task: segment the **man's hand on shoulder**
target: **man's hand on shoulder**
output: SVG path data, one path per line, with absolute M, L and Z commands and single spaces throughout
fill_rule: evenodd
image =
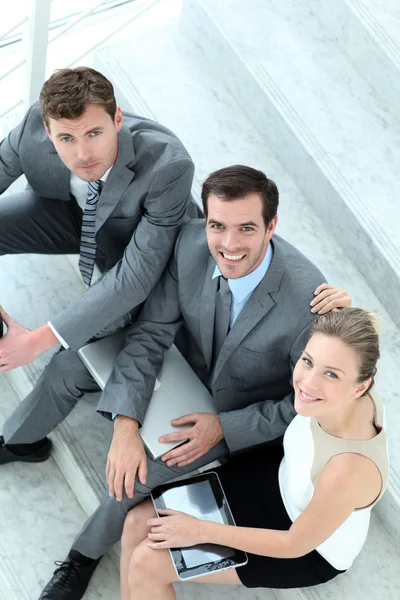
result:
M 0 307 L 0 313 L 3 320 L 7 327 L 7 331 L 3 338 L 0 339 L 0 371 L 4 372 L 32 362 L 42 353 L 60 342 L 47 324 L 34 330 L 30 330 L 21 326 L 17 323 Z
M 170 422 L 174 426 L 192 425 L 187 429 L 162 436 L 159 440 L 161 442 L 168 442 L 189 440 L 187 442 L 172 450 L 163 455 L 161 459 L 169 466 L 177 465 L 179 468 L 190 464 L 207 453 L 212 448 L 218 444 L 224 437 L 223 431 L 221 425 L 219 415 L 211 413 L 195 413 L 189 415 L 183 416 Z
M 347 292 L 329 284 L 324 283 L 318 286 L 314 292 L 314 298 L 310 303 L 312 313 L 324 314 L 333 310 L 338 310 L 351 307 L 352 303 L 352 299 L 347 293 Z
M 106 468 L 106 475 L 110 496 L 116 497 L 118 501 L 122 501 L 124 489 L 129 498 L 133 498 L 136 474 L 138 474 L 139 480 L 142 484 L 146 484 L 147 472 L 147 460 L 143 443 L 139 434 L 139 426 L 136 420 L 125 416 L 117 415 L 114 421 L 114 432 L 108 456 Z

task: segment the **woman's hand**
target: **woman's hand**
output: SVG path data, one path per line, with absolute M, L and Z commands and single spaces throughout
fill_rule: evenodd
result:
M 353 301 L 346 291 L 340 289 L 326 283 L 324 283 L 318 286 L 314 292 L 314 298 L 310 304 L 312 307 L 311 312 L 313 313 L 324 314 L 333 310 L 333 311 L 351 307 Z
M 206 522 L 184 513 L 169 509 L 160 509 L 158 512 L 163 518 L 151 518 L 146 523 L 152 528 L 148 535 L 149 541 L 148 546 L 154 549 L 161 549 L 179 547 L 187 547 L 196 545 L 205 541 L 202 537 L 202 533 Z

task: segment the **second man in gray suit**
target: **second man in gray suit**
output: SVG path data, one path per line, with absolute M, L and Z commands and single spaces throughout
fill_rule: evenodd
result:
M 100 558 L 121 536 L 125 518 L 130 509 L 147 497 L 153 487 L 238 451 L 279 439 L 294 415 L 291 371 L 304 347 L 308 329 L 315 315 L 309 305 L 316 289 L 321 293 L 313 310 L 324 311 L 351 304 L 346 294 L 324 284 L 324 277 L 310 261 L 287 242 L 276 235 L 278 192 L 275 184 L 262 173 L 248 167 L 236 166 L 217 171 L 206 180 L 202 193 L 206 219 L 192 220 L 182 230 L 167 269 L 146 302 L 137 320 L 128 328 L 127 341 L 99 403 L 98 412 L 110 417 L 115 412 L 114 432 L 107 463 L 108 490 L 103 500 L 76 539 L 65 563 L 57 570 L 41 595 L 41 600 L 80 600 Z M 160 461 L 147 456 L 138 432 L 146 412 L 165 353 L 174 341 L 194 370 L 212 392 L 219 414 L 183 415 L 180 421 L 191 428 L 183 434 L 189 442 L 165 454 Z M 74 351 L 59 353 L 53 361 L 54 377 L 43 375 L 36 406 L 26 404 L 16 411 L 6 424 L 7 433 L 16 444 L 43 436 L 70 411 L 84 394 L 99 389 Z M 165 432 L 165 439 L 180 439 L 181 434 Z

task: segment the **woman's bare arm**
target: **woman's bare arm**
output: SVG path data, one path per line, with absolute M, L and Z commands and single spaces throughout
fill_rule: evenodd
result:
M 312 500 L 288 531 L 227 526 L 206 521 L 201 528 L 203 541 L 229 546 L 254 554 L 282 558 L 295 558 L 305 555 L 316 548 L 331 536 L 356 508 L 370 504 L 379 495 L 381 487 L 381 479 L 379 471 L 375 464 L 364 456 L 353 454 L 344 454 L 335 457 L 327 464 L 316 483 Z

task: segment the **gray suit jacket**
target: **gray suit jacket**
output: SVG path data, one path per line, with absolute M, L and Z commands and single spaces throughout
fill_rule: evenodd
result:
M 266 275 L 254 291 L 229 332 L 219 355 L 212 378 L 213 359 L 212 350 L 217 279 L 212 279 L 215 263 L 208 250 L 203 220 L 197 219 L 185 225 L 178 239 L 174 254 L 163 276 L 146 302 L 136 322 L 130 326 L 125 347 L 118 357 L 115 369 L 103 392 L 98 409 L 102 414 L 115 412 L 143 421 L 154 387 L 156 376 L 162 365 L 164 353 L 172 344 L 178 331 L 175 342 L 194 370 L 212 392 L 220 416 L 226 442 L 231 452 L 266 442 L 281 436 L 295 414 L 293 405 L 292 370 L 305 346 L 311 323 L 316 316 L 310 312 L 309 303 L 316 287 L 325 281 L 321 272 L 303 255 L 291 245 L 275 234 L 272 239 L 273 258 Z
M 190 195 L 194 169 L 190 156 L 176 136 L 165 127 L 148 119 L 124 113 L 124 124 L 118 135 L 118 156 L 105 184 L 98 205 L 96 223 L 96 239 L 106 275 L 70 306 L 52 319 L 52 325 L 73 349 L 77 349 L 93 336 L 116 321 L 110 330 L 126 325 L 132 317 L 132 310 L 141 305 L 160 277 L 172 253 L 179 230 L 187 216 L 199 216 L 199 211 Z M 21 124 L 0 143 L 0 195 L 22 174 L 26 176 L 29 186 L 42 197 L 71 202 L 70 183 L 70 172 L 60 159 L 44 128 L 38 102 L 30 108 Z

